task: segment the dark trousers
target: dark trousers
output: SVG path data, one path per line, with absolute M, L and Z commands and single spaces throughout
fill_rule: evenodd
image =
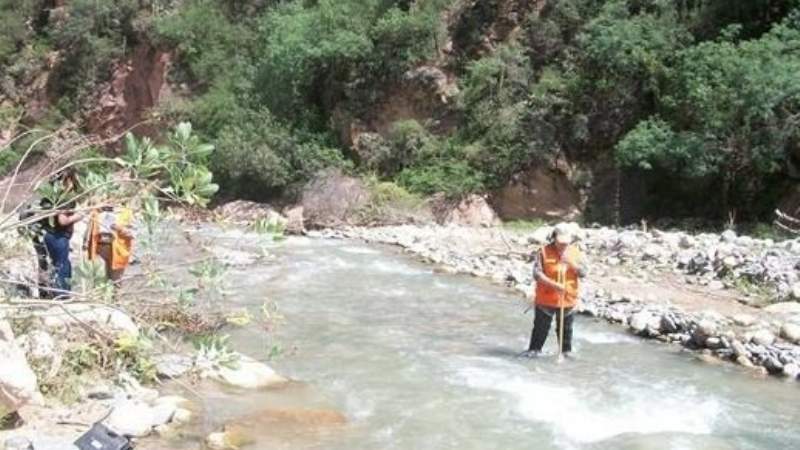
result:
M 68 234 L 47 232 L 44 239 L 47 251 L 52 261 L 55 272 L 55 280 L 54 287 L 58 290 L 57 294 L 65 295 L 71 288 L 72 268 L 69 256 L 70 246 L 70 237 Z
M 546 341 L 550 328 L 552 320 L 556 318 L 556 326 L 557 336 L 561 337 L 560 328 L 560 309 L 538 306 L 536 306 L 535 311 L 534 323 L 529 348 L 530 351 L 541 351 Z M 562 349 L 564 353 L 572 351 L 573 312 L 571 308 L 564 308 L 564 332 L 563 334 L 564 340 Z
M 49 298 L 50 296 L 47 288 L 49 285 L 49 269 L 48 252 L 41 236 L 38 236 L 33 239 L 33 245 L 36 253 L 37 263 L 37 283 L 39 298 Z

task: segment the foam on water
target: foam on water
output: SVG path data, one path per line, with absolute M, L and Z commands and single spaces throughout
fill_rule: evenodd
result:
M 640 343 L 637 339 L 632 336 L 613 332 L 605 332 L 589 331 L 579 330 L 581 331 L 576 331 L 575 336 L 576 339 L 588 342 L 592 344 L 608 344 L 631 343 Z
M 531 374 L 517 365 L 507 363 L 499 364 L 496 360 L 481 358 L 483 362 L 480 367 L 474 364 L 461 367 L 450 381 L 475 389 L 498 391 L 509 396 L 516 401 L 516 410 L 524 418 L 531 421 L 550 425 L 556 433 L 576 442 L 583 443 L 603 441 L 627 433 L 648 434 L 666 432 L 674 432 L 692 434 L 710 434 L 721 408 L 716 400 L 698 395 L 692 387 L 674 385 L 662 390 L 664 396 L 654 396 L 652 390 L 598 385 L 588 386 L 580 383 L 570 386 L 556 379 L 551 383 L 543 380 L 548 374 Z M 622 401 L 610 397 L 606 389 L 613 389 L 623 397 Z
M 376 255 L 381 253 L 377 250 L 366 247 L 346 246 L 340 248 L 340 250 L 346 253 L 352 254 L 369 255 Z

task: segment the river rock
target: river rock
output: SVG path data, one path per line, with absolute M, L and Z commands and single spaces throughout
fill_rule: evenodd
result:
M 38 396 L 38 384 L 36 375 L 28 363 L 24 351 L 13 341 L 0 341 L 0 377 L 0 410 L 11 412 L 15 411 Z
M 67 304 L 49 308 L 38 313 L 48 331 L 59 331 L 88 325 L 100 331 L 114 336 L 131 335 L 138 335 L 139 328 L 128 315 L 117 309 L 101 305 Z
M 187 356 L 178 354 L 166 354 L 154 357 L 153 360 L 158 376 L 165 378 L 176 378 L 180 377 L 190 370 L 193 366 L 193 359 Z
M 785 377 L 792 379 L 797 379 L 800 375 L 800 365 L 794 363 L 790 363 L 783 366 L 782 372 Z
M 675 318 L 672 314 L 664 314 L 660 320 L 659 328 L 662 333 L 671 334 L 680 331 L 680 327 Z
M 189 410 L 184 408 L 177 408 L 174 413 L 172 419 L 172 423 L 178 425 L 182 425 L 187 424 L 191 421 L 193 417 L 193 413 Z
M 630 329 L 639 334 L 658 334 L 658 330 L 660 329 L 661 319 L 660 317 L 648 311 L 639 311 L 631 316 L 628 321 Z
M 13 436 L 5 440 L 3 449 L 8 450 L 34 450 L 33 445 L 31 441 L 27 438 L 23 436 Z
M 780 332 L 780 336 L 784 339 L 794 344 L 800 344 L 800 325 L 793 323 L 785 323 L 781 328 Z
M 733 315 L 732 319 L 736 325 L 746 327 L 753 325 L 756 321 L 756 318 L 754 316 L 747 314 L 738 314 L 734 316 Z
M 131 437 L 143 437 L 149 435 L 156 423 L 156 416 L 152 408 L 142 402 L 127 400 L 123 400 L 116 403 L 112 412 L 105 420 L 105 425 L 110 429 L 120 435 Z
M 795 301 L 800 301 L 800 282 L 797 282 L 792 285 L 791 290 L 791 298 Z
M 784 365 L 776 358 L 772 356 L 769 356 L 763 361 L 763 365 L 771 374 L 782 373 Z
M 737 238 L 737 235 L 735 231 L 731 230 L 725 230 L 720 236 L 720 240 L 723 242 L 728 243 L 732 243 L 736 242 Z
M 78 448 L 69 440 L 63 437 L 47 436 L 41 436 L 37 435 L 32 438 L 32 442 L 34 450 L 78 450 Z
M 250 389 L 255 389 L 268 387 L 285 384 L 289 381 L 278 374 L 268 366 L 247 356 L 240 354 L 237 363 L 234 367 L 228 367 L 222 366 L 214 368 L 208 375 L 212 378 L 229 385 L 236 387 Z
M 748 356 L 748 352 L 745 346 L 737 339 L 735 339 L 731 341 L 731 348 L 733 352 L 736 357 L 742 356 L 746 357 Z
M 699 346 L 703 346 L 709 337 L 716 336 L 718 328 L 717 324 L 715 321 L 708 319 L 703 319 L 697 323 L 692 336 L 693 341 Z
M 764 308 L 765 311 L 775 314 L 784 315 L 791 315 L 800 314 L 800 302 L 781 302 L 779 303 L 775 303 Z
M 206 439 L 206 443 L 211 450 L 237 450 L 241 447 L 255 443 L 255 439 L 249 435 L 246 431 L 240 427 L 234 426 L 226 426 L 225 430 L 221 432 L 210 433 Z
M 752 368 L 755 367 L 751 360 L 746 356 L 744 355 L 738 355 L 735 360 L 738 364 L 744 367 Z
M 56 376 L 61 367 L 62 361 L 62 353 L 51 335 L 43 330 L 34 330 L 19 339 L 20 346 L 26 354 L 27 359 L 32 366 L 35 367 L 38 374 L 46 379 L 50 379 Z
M 489 227 L 500 224 L 500 220 L 485 198 L 476 194 L 472 194 L 463 199 L 454 207 L 439 217 L 440 223 L 447 225 L 458 225 L 474 227 Z
M 763 346 L 768 346 L 773 344 L 775 340 L 775 336 L 771 331 L 762 329 L 755 332 L 753 335 L 751 340 L 756 344 Z
M 302 206 L 298 206 L 291 208 L 284 211 L 287 220 L 286 227 L 286 232 L 290 234 L 302 234 L 306 231 L 305 227 L 304 210 Z

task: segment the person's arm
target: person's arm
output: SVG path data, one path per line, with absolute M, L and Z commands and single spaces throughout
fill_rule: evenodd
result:
M 83 214 L 79 213 L 58 213 L 57 218 L 58 224 L 63 227 L 75 224 L 83 219 Z
M 588 269 L 586 265 L 583 260 L 579 263 L 567 257 L 565 251 L 565 257 L 563 261 L 568 267 L 576 272 L 579 278 L 585 277 L 588 273 Z
M 534 260 L 533 272 L 533 276 L 534 280 L 538 283 L 542 283 L 552 288 L 560 291 L 564 289 L 564 287 L 553 280 L 546 275 L 543 270 L 542 257 L 541 251 Z

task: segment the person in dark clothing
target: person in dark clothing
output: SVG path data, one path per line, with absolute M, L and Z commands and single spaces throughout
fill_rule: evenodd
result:
M 61 205 L 55 205 L 56 212 L 50 219 L 50 223 L 44 234 L 44 242 L 48 254 L 55 270 L 55 282 L 52 290 L 56 297 L 66 298 L 71 290 L 72 267 L 69 256 L 70 250 L 70 240 L 73 234 L 74 224 L 83 219 L 84 215 L 74 211 L 76 206 L 74 200 Z M 60 175 L 57 179 L 62 183 L 63 191 L 69 195 L 75 190 L 77 182 L 74 172 L 67 172 Z

